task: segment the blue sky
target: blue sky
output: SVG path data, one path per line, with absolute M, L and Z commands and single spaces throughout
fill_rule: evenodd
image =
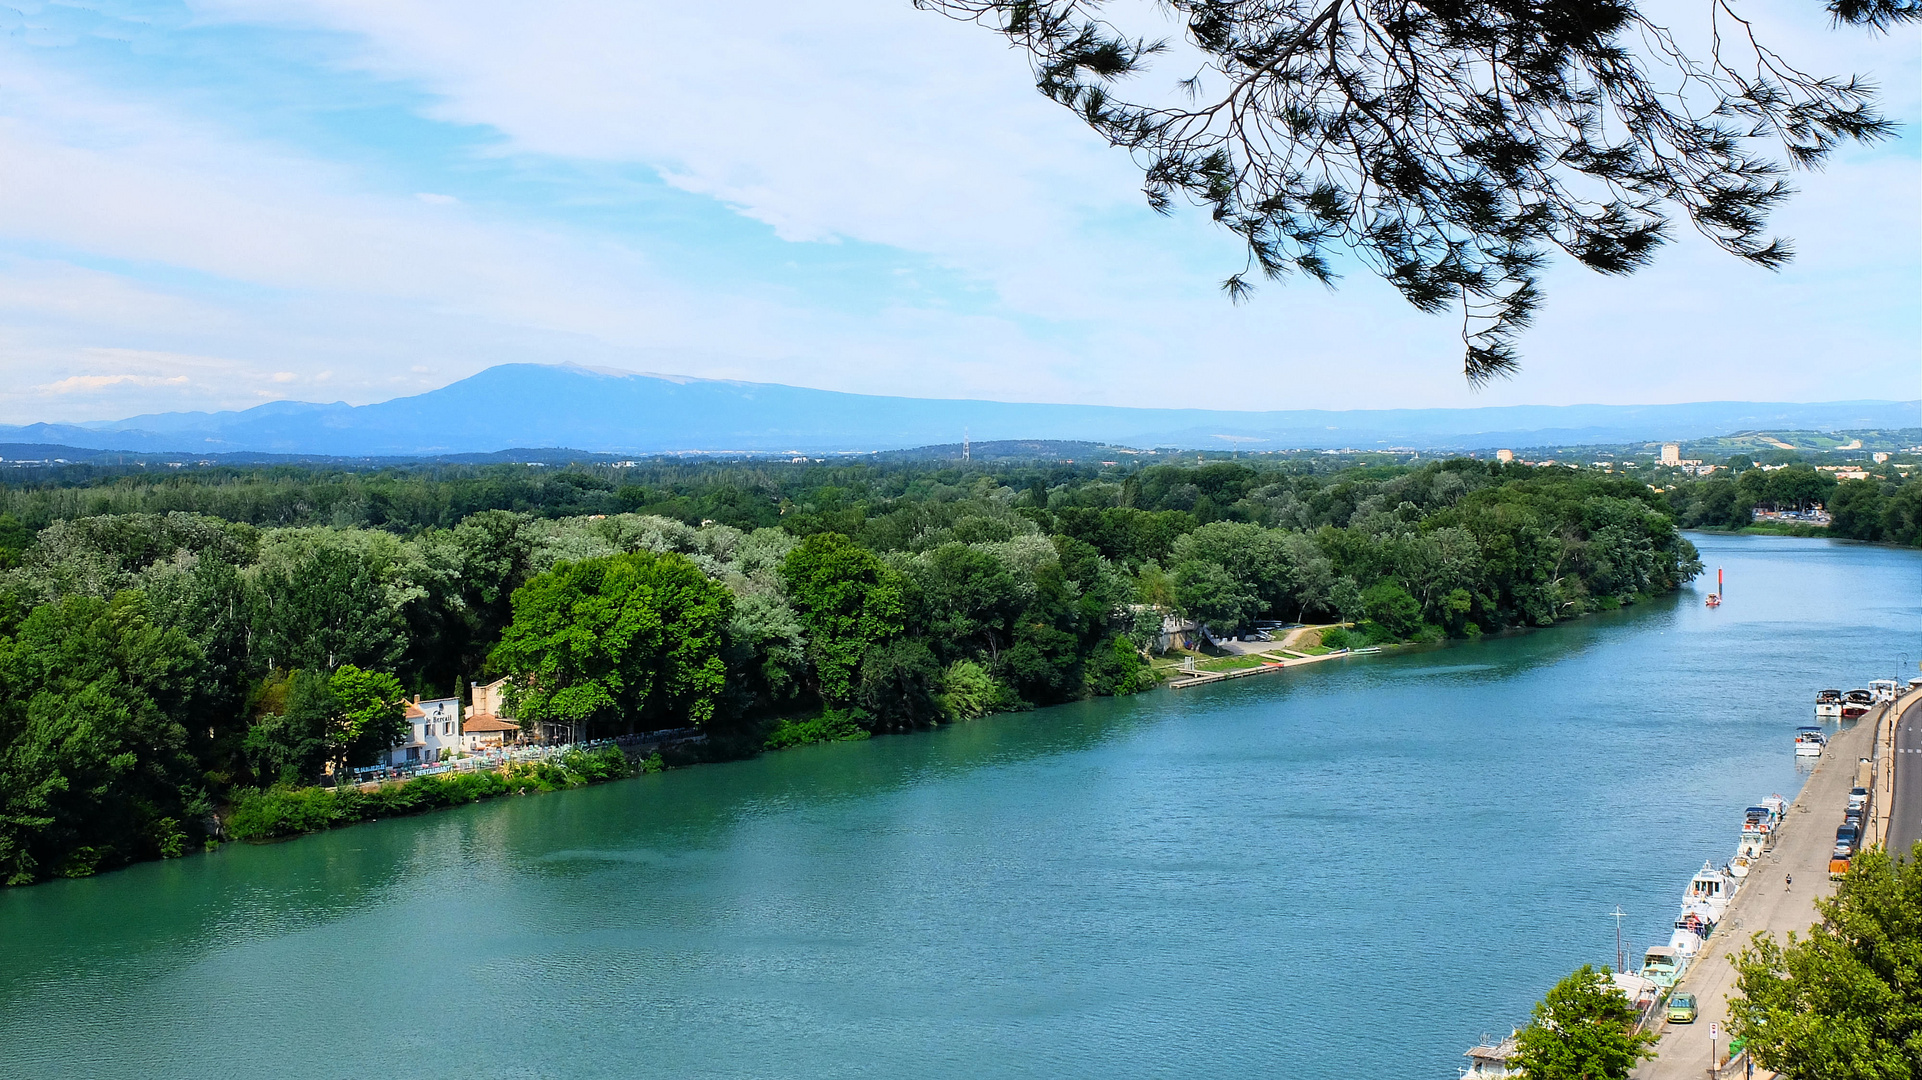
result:
M 242 408 L 277 398 L 366 402 L 422 391 L 505 361 L 562 362 L 918 396 L 1261 409 L 1922 397 L 1922 161 L 1912 126 L 1893 145 L 1842 153 L 1776 220 L 1801 255 L 1784 273 L 1759 272 L 1685 236 L 1650 270 L 1624 281 L 1556 267 L 1519 376 L 1478 392 L 1462 384 L 1454 320 L 1419 316 L 1366 274 L 1351 274 L 1334 293 L 1302 282 L 1264 287 L 1250 305 L 1230 306 L 1215 285 L 1242 262 L 1236 244 L 1192 211 L 1158 218 L 1142 206 L 1133 165 L 1031 89 L 1025 63 L 989 32 L 914 10 L 907 0 L 689 5 L 562 0 L 197 0 L 187 3 L 24 4 L 0 10 L 0 422 L 102 419 L 160 410 Z M 1744 4 L 1789 55 L 1822 72 L 1869 72 L 1888 89 L 1888 111 L 1910 126 L 1918 119 L 1918 35 L 1830 31 L 1810 0 Z M 1686 31 L 1703 5 L 1676 2 L 1671 18 Z

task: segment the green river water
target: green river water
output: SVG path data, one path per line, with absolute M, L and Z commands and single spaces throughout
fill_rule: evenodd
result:
M 1710 572 L 1675 598 L 1534 633 L 1008 716 L 918 734 L 796 750 L 554 795 L 523 798 L 0 893 L 0 1077 L 1294 1077 L 1449 1078 L 1483 1033 L 1505 1033 L 1555 979 L 1583 962 L 1613 963 L 1616 904 L 1635 947 L 1663 938 L 1691 871 L 1732 854 L 1744 805 L 1801 784 L 1789 739 L 1821 687 L 1855 687 L 1922 659 L 1922 553 L 1802 539 L 1695 537 Z M 1728 569 L 1727 604 L 1703 608 L 1717 565 Z

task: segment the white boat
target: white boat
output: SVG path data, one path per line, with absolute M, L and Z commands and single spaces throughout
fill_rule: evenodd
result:
M 1826 689 L 1818 692 L 1815 707 L 1815 714 L 1818 718 L 1831 719 L 1840 719 L 1842 715 L 1843 695 L 1840 689 Z
M 1860 688 L 1847 691 L 1843 696 L 1842 709 L 1842 718 L 1847 719 L 1855 718 L 1865 714 L 1875 703 L 1875 696 L 1869 689 Z
M 1751 854 L 1739 850 L 1736 858 L 1731 861 L 1728 868 L 1731 875 L 1737 879 L 1738 884 L 1744 880 L 1754 865 L 1759 859 L 1759 852 Z
M 1683 898 L 1684 915 L 1695 910 L 1711 924 L 1718 922 L 1735 892 L 1736 881 L 1726 868 L 1718 868 L 1705 861 L 1703 868 L 1694 875 Z
M 1795 737 L 1795 754 L 1799 757 L 1819 757 L 1828 740 L 1818 728 L 1800 728 Z
M 1869 690 L 1874 702 L 1880 703 L 1893 701 L 1897 694 L 1899 686 L 1896 680 L 1890 679 L 1886 680 L 1873 680 L 1869 685 Z
M 1698 904 L 1687 904 L 1674 922 L 1669 947 L 1685 960 L 1691 962 L 1712 932 L 1715 924 L 1704 905 Z
M 1686 969 L 1688 961 L 1674 948 L 1667 946 L 1653 946 L 1647 950 L 1639 976 L 1665 989 L 1671 989 Z

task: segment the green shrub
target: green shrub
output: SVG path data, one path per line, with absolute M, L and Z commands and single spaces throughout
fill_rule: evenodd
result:
M 802 721 L 782 719 L 768 735 L 763 744 L 765 749 L 776 750 L 826 741 L 854 741 L 870 737 L 870 732 L 859 724 L 853 710 L 830 710 L 823 711 L 821 716 Z
M 295 788 L 276 786 L 265 791 L 253 790 L 242 791 L 235 801 L 225 828 L 234 839 L 250 840 L 273 839 L 326 829 L 342 820 L 342 810 L 335 790 L 317 787 Z
M 1098 696 L 1131 694 L 1154 687 L 1159 682 L 1150 665 L 1143 662 L 1129 639 L 1117 636 L 1111 640 L 1107 648 L 1094 650 L 1085 669 L 1087 693 Z
M 149 835 L 155 849 L 162 859 L 180 858 L 184 854 L 188 836 L 177 819 L 170 817 L 163 817 L 152 822 L 149 828 Z
M 1361 597 L 1370 622 L 1382 628 L 1382 641 L 1395 641 L 1413 637 L 1419 628 L 1422 614 L 1421 604 L 1397 581 L 1387 580 L 1377 583 L 1366 590 Z M 1371 643 L 1376 643 L 1376 633 L 1370 632 Z
M 516 763 L 503 770 L 425 776 L 364 791 L 351 787 L 337 788 L 277 786 L 266 790 L 244 790 L 235 797 L 225 825 L 229 836 L 238 840 L 264 840 L 289 837 L 351 823 L 412 814 L 464 805 L 503 795 L 553 791 L 632 776 L 638 770 L 618 747 L 608 747 L 591 751 L 575 751 L 549 761 Z
M 974 661 L 965 659 L 954 661 L 943 671 L 936 699 L 946 716 L 952 720 L 974 719 L 994 711 L 1006 694 L 986 669 Z

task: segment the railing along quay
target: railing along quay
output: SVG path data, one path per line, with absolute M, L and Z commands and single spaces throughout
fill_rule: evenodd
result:
M 340 786 L 365 786 L 409 780 L 417 777 L 499 770 L 513 764 L 544 761 L 577 751 L 586 752 L 612 747 L 620 749 L 630 757 L 641 757 L 668 747 L 703 742 L 706 737 L 698 728 L 683 728 L 572 743 L 507 746 L 487 749 L 449 760 L 416 764 L 382 765 L 353 769 Z

